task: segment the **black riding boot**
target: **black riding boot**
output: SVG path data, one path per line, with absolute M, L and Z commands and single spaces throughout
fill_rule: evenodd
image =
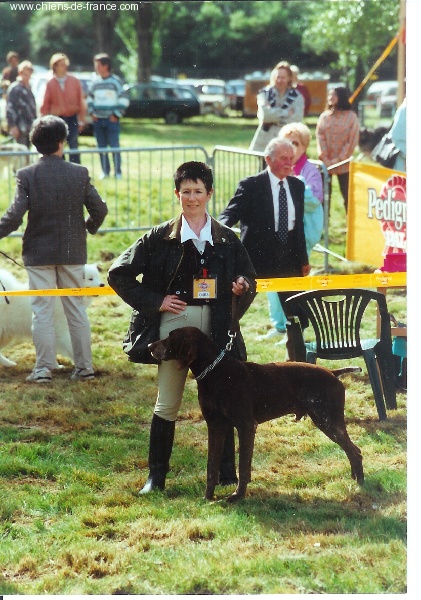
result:
M 235 457 L 235 451 L 234 428 L 232 424 L 229 424 L 226 436 L 221 460 L 219 476 L 219 483 L 224 486 L 238 483 L 238 479 L 236 474 Z
M 144 486 L 138 494 L 148 493 L 156 489 L 164 490 L 166 475 L 169 470 L 169 461 L 172 451 L 175 428 L 175 421 L 168 421 L 154 414 L 151 423 L 149 453 L 149 474 L 148 479 Z

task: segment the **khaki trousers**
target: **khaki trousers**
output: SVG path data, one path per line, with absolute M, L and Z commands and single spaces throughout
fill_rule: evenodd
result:
M 54 317 L 56 298 L 52 296 L 31 296 L 32 320 L 32 332 L 36 353 L 36 369 L 45 368 L 51 370 L 56 367 L 56 348 L 54 322 Z M 92 370 L 91 339 L 90 325 L 82 296 L 62 296 L 56 300 L 62 302 L 69 329 L 74 357 L 75 368 Z M 26 267 L 29 280 L 29 288 L 35 290 L 61 288 L 77 288 L 84 287 L 84 265 L 52 265 L 48 266 Z
M 156 414 L 163 419 L 170 421 L 175 421 L 181 404 L 188 368 L 179 370 L 177 361 L 171 360 L 169 361 L 163 361 L 158 367 L 158 394 L 154 412 Z M 195 326 L 210 337 L 210 330 L 211 318 L 210 307 L 206 305 L 201 306 L 187 306 L 185 311 L 181 314 L 177 315 L 168 312 L 164 312 L 161 318 L 160 333 L 160 339 L 166 338 L 170 332 L 176 329 L 188 326 Z

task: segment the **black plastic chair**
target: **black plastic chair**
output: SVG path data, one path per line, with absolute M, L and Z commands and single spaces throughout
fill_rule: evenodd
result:
M 301 329 L 294 328 L 295 345 L 300 355 L 303 356 L 303 344 L 305 348 L 305 362 L 316 364 L 317 358 L 332 360 L 345 360 L 360 356 L 364 358 L 371 384 L 380 421 L 386 419 L 386 409 L 396 409 L 396 391 L 394 379 L 394 364 L 393 360 L 390 319 L 384 294 L 366 289 L 338 289 L 329 291 L 321 290 L 303 292 L 290 297 L 286 302 L 287 316 L 293 318 L 295 307 L 299 307 L 307 316 L 315 334 L 316 342 L 305 343 L 303 339 L 298 339 L 296 335 L 302 335 Z M 380 338 L 370 339 L 361 339 L 360 335 L 361 323 L 370 300 L 375 301 L 380 319 Z

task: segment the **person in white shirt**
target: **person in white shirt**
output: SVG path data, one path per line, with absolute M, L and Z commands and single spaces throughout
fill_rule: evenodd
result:
M 229 342 L 229 332 L 231 327 L 233 294 L 237 301 L 236 312 L 239 320 L 253 301 L 256 292 L 255 271 L 247 252 L 235 233 L 211 217 L 206 209 L 213 192 L 213 176 L 210 167 L 198 160 L 181 164 L 174 175 L 175 193 L 181 207 L 181 215 L 154 228 L 137 241 L 116 260 L 109 270 L 108 282 L 121 298 L 132 307 L 133 313 L 123 346 L 132 362 L 157 363 L 146 347 L 149 343 L 167 337 L 172 330 L 187 326 L 196 326 L 209 336 L 222 351 Z M 158 394 L 151 426 L 149 453 L 149 478 L 140 493 L 147 493 L 155 489 L 164 489 L 173 444 L 175 423 L 182 399 L 188 368 L 179 369 L 177 361 L 162 361 L 158 368 Z M 220 471 L 220 484 L 236 483 L 233 426 L 229 425 Z M 238 329 L 231 351 L 232 355 L 241 360 L 246 360 L 246 349 L 241 333 Z

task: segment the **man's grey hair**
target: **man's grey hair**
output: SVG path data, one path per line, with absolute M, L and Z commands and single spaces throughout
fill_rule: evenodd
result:
M 278 138 L 276 137 L 269 141 L 265 149 L 264 153 L 265 157 L 269 156 L 272 159 L 275 153 L 278 148 L 291 148 L 294 152 L 294 146 L 290 140 L 286 138 Z

